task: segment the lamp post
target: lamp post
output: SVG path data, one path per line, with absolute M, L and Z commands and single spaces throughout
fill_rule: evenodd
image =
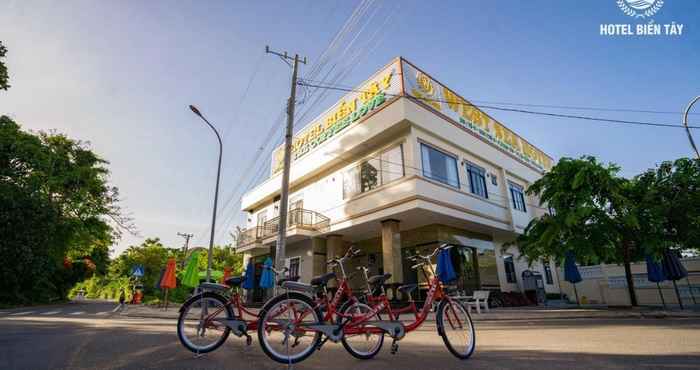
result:
M 690 102 L 686 109 L 684 113 L 684 118 L 683 123 L 685 127 L 690 143 L 695 152 L 698 159 L 700 160 L 700 153 L 692 137 L 690 130 L 688 126 L 688 115 L 691 108 L 699 99 L 700 101 L 700 96 L 697 96 Z
M 195 106 L 189 104 L 189 108 L 207 124 L 215 133 L 219 143 L 219 151 L 217 173 L 215 192 L 213 209 L 211 230 L 208 254 L 207 268 L 207 272 L 206 276 L 207 282 L 210 282 L 211 276 L 211 272 L 214 240 L 218 198 L 220 177 L 220 173 L 223 147 L 221 138 L 218 132 L 215 128 L 202 114 Z

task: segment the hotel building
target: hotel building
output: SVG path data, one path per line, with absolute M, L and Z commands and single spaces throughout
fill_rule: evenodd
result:
M 286 262 L 292 273 L 304 281 L 326 272 L 326 260 L 343 253 L 352 244 L 364 252 L 351 263 L 368 266 L 372 274 L 391 273 L 393 283 L 423 283 L 422 279 L 405 259 L 417 252 L 426 253 L 442 242 L 456 246 L 452 254 L 458 276 L 458 288 L 468 293 L 477 289 L 521 291 L 521 272 L 528 269 L 541 272 L 547 293 L 559 292 L 555 265 L 538 261 L 531 266 L 521 261 L 516 246 L 503 250 L 503 244 L 512 241 L 522 232 L 530 220 L 547 211 L 523 191 L 552 166 L 552 158 L 403 58 L 396 58 L 295 135 L 293 140 L 286 253 Z M 277 235 L 283 146 L 273 151 L 270 177 L 243 195 L 241 208 L 248 215 L 246 228 L 240 231 L 236 241 L 237 250 L 244 253 L 245 264 L 251 259 L 258 265 L 274 253 Z M 359 286 L 365 282 L 357 275 L 352 282 Z M 255 298 L 262 299 L 262 293 L 258 291 Z

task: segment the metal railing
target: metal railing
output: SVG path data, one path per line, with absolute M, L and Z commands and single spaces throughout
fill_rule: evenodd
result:
M 320 213 L 305 209 L 297 208 L 288 211 L 287 224 L 288 228 L 296 227 L 319 232 L 323 232 L 327 231 L 330 225 L 330 219 Z M 247 229 L 243 229 L 239 234 L 237 241 L 237 247 L 243 247 L 269 237 L 276 235 L 279 231 L 279 217 L 275 217 L 261 225 Z

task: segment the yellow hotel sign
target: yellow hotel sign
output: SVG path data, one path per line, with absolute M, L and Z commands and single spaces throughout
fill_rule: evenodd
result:
M 472 132 L 525 162 L 541 170 L 549 170 L 552 166 L 552 159 L 540 150 L 535 147 L 506 127 L 443 85 L 434 80 L 409 63 L 402 61 L 402 66 L 405 94 L 416 98 L 420 101 L 458 123 L 464 128 Z
M 347 128 L 381 106 L 392 97 L 401 95 L 415 98 L 474 134 L 524 162 L 540 170 L 549 170 L 552 166 L 552 159 L 518 135 L 443 85 L 439 83 L 403 59 L 397 59 L 379 72 L 358 88 L 344 97 L 295 136 L 292 142 L 292 161 L 298 159 Z M 281 170 L 283 165 L 284 146 L 280 146 L 273 152 L 271 171 L 273 175 Z
M 369 113 L 381 106 L 390 98 L 400 94 L 400 80 L 398 66 L 398 61 L 386 67 L 354 92 L 348 94 L 311 124 L 295 136 L 292 142 L 292 148 L 291 152 L 293 161 L 301 157 L 321 144 L 341 132 L 353 123 L 358 121 Z M 283 168 L 284 146 L 279 146 L 273 154 L 271 170 L 274 175 Z

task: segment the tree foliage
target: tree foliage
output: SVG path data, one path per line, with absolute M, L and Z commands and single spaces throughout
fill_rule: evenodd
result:
M 7 49 L 0 40 L 0 90 L 8 90 L 10 86 L 9 81 L 8 71 L 6 66 L 3 60 L 6 57 Z
M 554 211 L 538 219 L 533 219 L 516 242 L 522 254 L 531 261 L 552 257 L 561 262 L 568 251 L 572 251 L 580 263 L 623 263 L 632 305 L 636 303 L 630 263 L 642 259 L 646 255 L 659 256 L 665 248 L 698 248 L 698 237 L 700 230 L 700 168 L 697 161 L 682 159 L 673 162 L 667 162 L 630 180 L 619 176 L 619 167 L 612 164 L 604 165 L 592 157 L 586 156 L 579 159 L 563 158 L 552 169 L 528 189 L 528 194 L 538 196 L 542 203 Z
M 86 144 L 55 133 L 50 134 L 41 132 L 37 134 L 22 131 L 19 126 L 7 116 L 0 116 L 0 218 L 0 232 L 4 236 L 0 247 L 0 297 L 3 302 L 14 303 L 41 302 L 65 297 L 69 287 L 84 276 L 81 272 L 93 273 L 93 267 L 105 272 L 109 247 L 118 235 L 116 226 L 132 228 L 129 219 L 122 216 L 118 203 L 118 190 L 108 185 L 107 163 L 88 148 Z M 67 258 L 77 263 L 64 263 Z

